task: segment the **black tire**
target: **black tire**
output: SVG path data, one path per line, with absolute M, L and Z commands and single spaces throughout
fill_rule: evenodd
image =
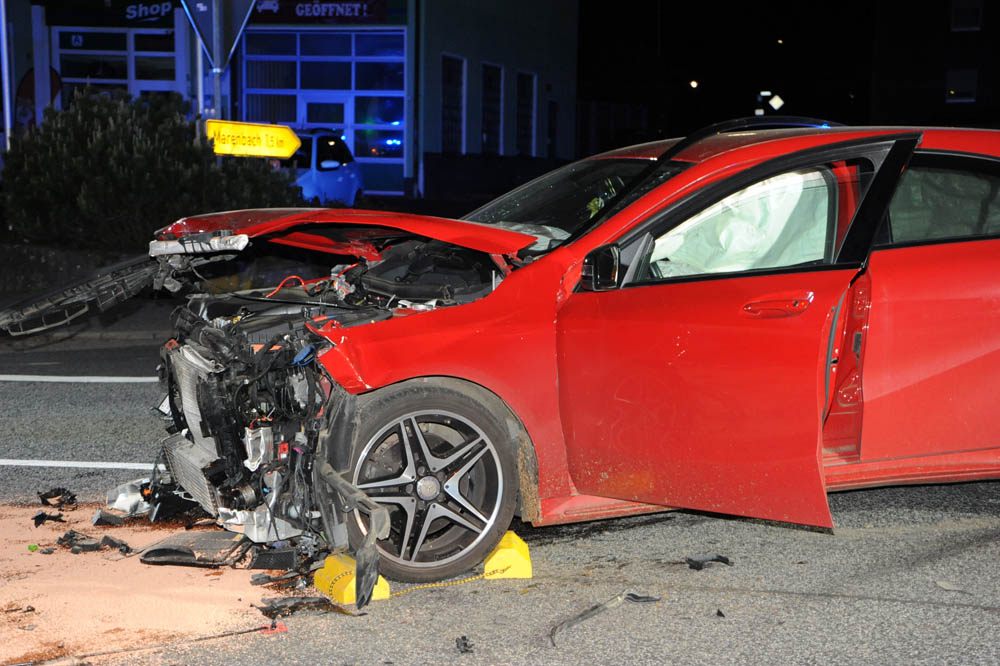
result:
M 411 582 L 426 582 L 450 578 L 479 564 L 500 540 L 510 523 L 516 504 L 518 483 L 515 447 L 502 416 L 503 405 L 474 386 L 468 391 L 459 382 L 427 380 L 410 381 L 365 396 L 359 405 L 359 427 L 352 456 L 351 481 L 389 511 L 392 528 L 389 538 L 378 542 L 381 572 L 389 578 Z M 367 520 L 357 513 L 347 522 L 353 547 L 359 546 L 363 538 Z

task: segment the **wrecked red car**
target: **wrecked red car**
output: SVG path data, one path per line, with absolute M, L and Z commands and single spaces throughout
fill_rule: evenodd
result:
M 370 211 L 314 209 L 237 211 L 185 218 L 157 232 L 147 258 L 29 307 L 0 312 L 0 326 L 13 334 L 36 330 L 127 297 L 148 283 L 175 291 L 198 285 L 204 266 L 271 243 L 323 258 L 328 269 L 316 278 L 285 274 L 271 285 L 219 293 L 196 289 L 175 315 L 175 332 L 160 353 L 170 427 L 161 449 L 167 472 L 159 483 L 194 500 L 226 527 L 259 542 L 310 536 L 327 548 L 354 550 L 365 572 L 378 564 L 388 575 L 411 582 L 446 578 L 475 565 L 495 546 L 515 514 L 537 525 L 619 516 L 674 507 L 831 527 L 827 491 L 879 485 L 1000 478 L 1000 451 L 991 402 L 1000 389 L 1000 286 L 1000 133 L 984 130 L 841 127 L 822 122 L 752 120 L 719 124 L 686 138 L 639 145 L 576 162 L 542 177 L 457 220 Z

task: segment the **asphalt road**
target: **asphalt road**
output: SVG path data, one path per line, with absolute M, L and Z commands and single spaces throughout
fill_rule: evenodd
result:
M 832 534 L 766 522 L 680 512 L 548 528 L 514 527 L 531 548 L 535 576 L 530 580 L 477 581 L 413 591 L 386 601 L 374 602 L 361 617 L 305 612 L 286 619 L 288 633 L 266 636 L 254 634 L 118 655 L 111 663 L 377 664 L 492 663 L 601 664 L 621 663 L 732 664 L 1000 664 L 1000 481 L 943 486 L 918 486 L 836 493 L 829 497 L 837 527 Z M 2 458 L 151 463 L 163 427 L 152 408 L 161 394 L 155 383 L 55 383 L 0 381 Z M 156 357 L 154 339 L 160 332 L 140 310 L 135 322 L 94 326 L 63 342 L 36 345 L 0 343 L 0 374 L 152 376 Z M 86 499 L 98 499 L 112 486 L 140 475 L 131 471 L 0 466 L 0 502 L 34 500 L 36 490 L 64 484 Z M 559 633 L 554 646 L 549 635 L 554 626 L 627 590 L 662 598 L 656 603 L 623 603 Z M 714 563 L 699 572 L 686 566 L 684 558 L 710 554 L 725 555 L 733 564 Z M 455 640 L 465 635 L 473 651 L 461 654 Z

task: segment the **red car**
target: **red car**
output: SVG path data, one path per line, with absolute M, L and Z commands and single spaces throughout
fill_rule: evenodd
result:
M 1000 478 L 1000 431 L 992 407 L 1000 388 L 1000 131 L 846 127 L 789 119 L 787 127 L 761 129 L 753 119 L 717 125 L 686 138 L 624 148 L 570 164 L 489 203 L 460 221 L 383 212 L 317 209 L 239 211 L 185 218 L 159 231 L 150 251 L 156 260 L 126 267 L 33 307 L 0 312 L 0 326 L 15 334 L 75 316 L 93 303 L 131 294 L 147 281 L 176 290 L 198 265 L 271 243 L 327 258 L 323 275 L 220 295 L 194 294 L 176 317 L 176 334 L 161 350 L 173 433 L 162 443 L 169 474 L 158 486 L 185 492 L 226 526 L 258 541 L 297 538 L 354 550 L 364 571 L 372 573 L 376 546 L 383 572 L 411 582 L 444 578 L 476 565 L 496 544 L 515 514 L 537 525 L 619 516 L 674 507 L 831 527 L 827 491 L 879 485 Z

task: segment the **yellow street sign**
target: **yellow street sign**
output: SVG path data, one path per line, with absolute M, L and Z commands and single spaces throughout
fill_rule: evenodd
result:
M 206 123 L 206 135 L 214 141 L 214 153 L 221 155 L 234 155 L 238 156 L 290 158 L 301 145 L 301 141 L 291 128 L 282 125 L 251 123 L 208 119 Z

